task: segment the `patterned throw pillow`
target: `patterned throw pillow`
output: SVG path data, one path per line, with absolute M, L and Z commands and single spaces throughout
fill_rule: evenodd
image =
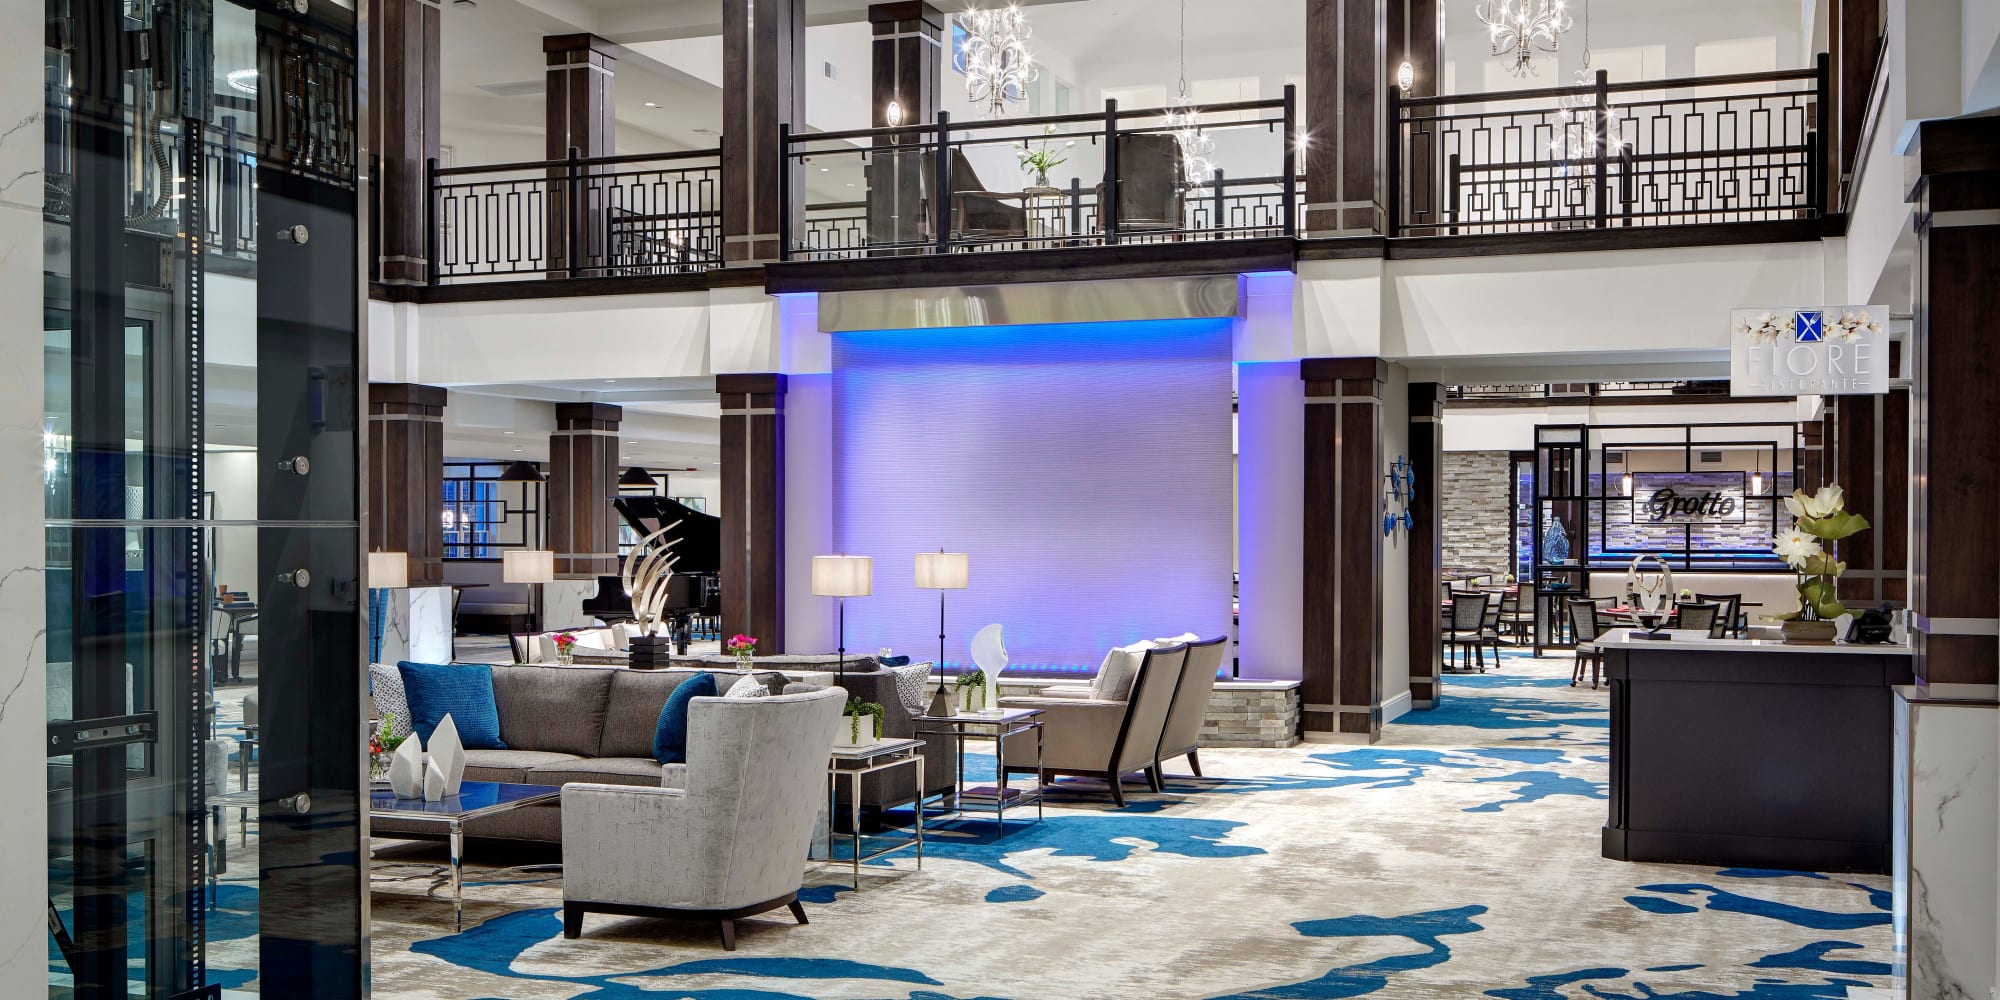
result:
M 725 694 L 725 698 L 734 699 L 766 697 L 770 694 L 769 686 L 755 675 L 746 674 L 734 683 Z
M 369 669 L 371 699 L 378 719 L 393 719 L 389 729 L 385 730 L 385 735 L 408 737 L 412 731 L 412 720 L 400 670 L 394 665 L 371 663 Z
M 883 668 L 895 675 L 899 700 L 911 716 L 922 715 L 928 708 L 929 699 L 926 690 L 926 683 L 931 664 L 922 663 L 903 666 L 887 667 Z

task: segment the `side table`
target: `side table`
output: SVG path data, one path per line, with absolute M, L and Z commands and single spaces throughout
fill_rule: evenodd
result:
M 918 870 L 922 868 L 924 817 L 920 802 L 915 810 L 914 828 L 908 837 L 899 838 L 871 852 L 866 849 L 867 838 L 861 828 L 862 781 L 865 776 L 898 767 L 915 766 L 918 789 L 924 788 L 923 742 L 913 739 L 892 739 L 858 747 L 835 747 L 828 766 L 828 818 L 824 856 L 809 859 L 837 864 L 845 861 L 851 865 L 854 888 L 859 890 L 861 864 L 914 846 Z M 844 779 L 849 782 L 850 828 L 846 835 L 838 834 L 834 828 L 838 797 L 838 783 Z M 841 836 L 849 838 L 849 857 L 841 858 L 835 851 L 835 840 Z
M 1044 713 L 1039 709 L 1004 709 L 992 715 L 975 712 L 946 716 L 922 716 L 916 719 L 918 736 L 952 737 L 956 741 L 954 797 L 957 813 L 990 812 L 1004 830 L 1006 810 L 1034 805 L 1037 823 L 1042 819 L 1045 788 L 1042 778 L 1043 724 L 1038 717 Z M 995 748 L 997 785 L 967 788 L 964 775 L 965 743 L 967 739 L 991 741 Z M 1016 738 L 1032 738 L 1035 746 L 1036 779 L 1033 786 L 1025 788 L 1010 787 L 1004 765 L 1007 740 Z

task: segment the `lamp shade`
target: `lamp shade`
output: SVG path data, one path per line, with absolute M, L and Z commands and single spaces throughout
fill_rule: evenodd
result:
M 544 477 L 535 464 L 524 460 L 516 460 L 509 464 L 503 471 L 498 481 L 510 483 L 531 482 L 544 482 Z
M 517 550 L 508 550 L 503 553 L 503 581 L 509 583 L 548 583 L 555 581 L 554 552 L 547 550 Z
M 915 586 L 920 589 L 964 589 L 968 588 L 969 563 L 968 554 L 961 552 L 920 552 L 915 554 Z
M 626 469 L 619 478 L 618 485 L 622 487 L 636 487 L 650 489 L 657 487 L 657 482 L 647 470 L 641 467 L 633 466 Z
M 814 557 L 812 565 L 812 591 L 815 596 L 837 597 L 866 596 L 872 592 L 872 558 L 865 556 L 827 555 Z
M 408 587 L 408 555 L 404 552 L 369 552 L 367 561 L 368 585 L 375 589 L 404 589 Z

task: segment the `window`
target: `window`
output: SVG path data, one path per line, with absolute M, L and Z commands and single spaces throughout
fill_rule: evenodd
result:
M 529 526 L 539 524 L 539 484 L 505 483 L 498 481 L 507 463 L 446 462 L 443 472 L 441 521 L 444 560 L 498 560 L 502 549 L 528 547 Z

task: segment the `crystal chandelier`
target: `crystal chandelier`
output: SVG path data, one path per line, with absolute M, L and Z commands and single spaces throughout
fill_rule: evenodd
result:
M 1535 49 L 1551 53 L 1558 51 L 1559 35 L 1571 28 L 1572 21 L 1565 8 L 1564 0 L 1488 0 L 1476 8 L 1477 17 L 1488 26 L 1493 56 L 1512 54 L 1514 61 L 1510 68 L 1515 77 L 1534 73 L 1531 60 Z
M 1008 102 L 1019 102 L 1026 97 L 1028 85 L 1037 78 L 1037 70 L 1025 43 L 1031 32 L 1019 7 L 1011 5 L 1003 9 L 982 10 L 972 9 L 961 15 L 959 21 L 968 36 L 960 50 L 965 69 L 968 99 L 976 104 L 984 104 L 990 118 L 1004 115 Z
M 1582 63 L 1575 76 L 1578 92 L 1559 98 L 1557 115 L 1560 134 L 1550 145 L 1551 154 L 1558 160 L 1583 160 L 1595 158 L 1598 147 L 1598 115 L 1594 96 L 1580 92 L 1582 88 L 1594 87 L 1595 75 L 1591 68 L 1589 1 L 1584 0 Z M 1607 153 L 1615 154 L 1626 145 L 1619 130 L 1616 118 L 1607 111 L 1603 123 L 1603 138 Z
M 1190 96 L 1185 69 L 1185 20 L 1186 0 L 1180 0 L 1180 44 L 1178 89 L 1177 96 L 1168 106 L 1167 125 L 1180 147 L 1186 184 L 1197 185 L 1207 183 L 1214 171 L 1213 160 L 1214 144 L 1202 124 L 1200 110 Z

